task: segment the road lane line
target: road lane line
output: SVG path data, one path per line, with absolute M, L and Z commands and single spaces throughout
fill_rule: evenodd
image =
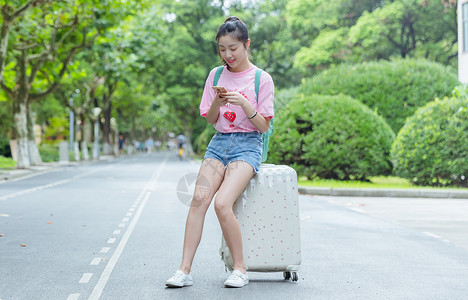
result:
M 113 234 L 117 235 L 121 233 L 121 230 L 114 230 Z
M 128 217 L 129 217 L 133 215 L 133 213 L 130 213 L 130 212 L 125 215 Z
M 102 260 L 102 258 L 95 258 L 91 261 L 90 265 L 99 265 L 99 264 Z
M 80 294 L 70 294 L 67 299 L 68 300 L 78 300 L 80 296 Z
M 425 234 L 432 237 L 439 239 L 441 239 L 441 236 L 439 236 L 430 232 L 422 232 Z
M 121 228 L 125 227 L 125 223 L 121 223 L 117 226 Z
M 108 239 L 107 243 L 111 244 L 115 243 L 116 239 L 117 238 L 112 238 L 112 237 Z
M 149 183 L 144 189 L 140 195 L 143 196 L 144 194 L 144 198 L 137 210 L 134 217 L 131 222 L 124 234 L 112 256 L 109 260 L 105 268 L 91 294 L 88 300 L 98 300 L 102 294 L 103 290 L 109 279 L 112 272 L 124 249 L 137 223 L 148 200 L 151 193 L 148 191 L 150 187 L 154 186 L 157 182 L 166 164 L 167 159 L 169 155 L 166 155 L 163 161 L 152 177 Z
M 100 253 L 108 253 L 108 252 L 110 249 L 110 247 L 103 247 L 100 251 Z
M 79 283 L 88 283 L 91 278 L 93 274 L 94 273 L 84 273 L 80 280 L 79 279 Z

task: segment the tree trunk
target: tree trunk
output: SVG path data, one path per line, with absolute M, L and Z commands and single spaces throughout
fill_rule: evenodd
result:
M 114 152 L 112 151 L 111 130 L 111 113 L 112 109 L 111 96 L 105 96 L 104 99 L 104 108 L 103 113 L 105 121 L 104 120 L 103 129 L 103 137 L 102 135 L 103 143 L 103 149 L 104 155 L 110 155 Z
M 3 74 L 5 66 L 8 44 L 10 29 L 11 22 L 7 17 L 6 19 L 4 15 L 2 27 L 0 35 L 0 81 L 4 80 L 3 79 Z
M 21 169 L 30 167 L 29 150 L 28 144 L 27 111 L 27 105 L 25 102 L 25 97 L 18 97 L 15 102 L 14 109 L 14 122 L 16 131 L 18 147 L 17 156 L 18 159 L 17 164 L 17 168 Z M 22 98 L 24 99 L 17 99 Z
M 35 122 L 33 117 L 31 108 L 28 105 L 27 110 L 27 119 L 28 141 L 28 145 L 30 161 L 30 164 L 34 166 L 41 165 L 43 163 L 37 146 L 35 137 L 34 124 Z

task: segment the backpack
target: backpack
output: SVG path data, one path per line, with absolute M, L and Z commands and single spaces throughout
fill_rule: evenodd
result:
M 263 147 L 262 154 L 262 161 L 260 162 L 264 162 L 267 160 L 267 156 L 269 148 L 268 146 L 269 144 L 269 139 L 273 133 L 274 129 L 273 124 L 273 119 L 270 119 L 270 123 L 268 131 L 262 134 Z M 256 99 L 258 105 L 258 100 L 261 72 L 264 70 L 258 69 L 256 70 L 255 79 L 255 87 Z M 224 66 L 219 66 L 216 71 L 215 76 L 213 82 L 213 86 L 217 86 L 219 79 L 224 68 Z

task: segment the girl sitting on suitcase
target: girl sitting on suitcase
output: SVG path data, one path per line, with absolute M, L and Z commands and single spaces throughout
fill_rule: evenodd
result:
M 199 112 L 217 131 L 209 144 L 200 168 L 190 209 L 187 217 L 182 261 L 179 270 L 165 283 L 169 287 L 180 287 L 192 285 L 193 281 L 190 273 L 193 259 L 201 238 L 205 215 L 213 197 L 217 193 L 214 205 L 224 236 L 234 262 L 234 270 L 224 284 L 227 287 L 242 287 L 249 282 L 246 272 L 240 228 L 232 209 L 234 202 L 242 193 L 254 174 L 258 172 L 262 157 L 262 133 L 267 132 L 274 113 L 273 107 L 274 85 L 271 77 L 268 73 L 259 71 L 249 60 L 249 49 L 250 41 L 246 25 L 238 17 L 229 17 L 219 28 L 217 34 L 218 51 L 225 67 L 214 68 L 210 73 L 206 81 Z M 260 79 L 256 92 L 255 85 L 256 74 Z M 216 89 L 212 89 L 214 85 L 225 87 Z

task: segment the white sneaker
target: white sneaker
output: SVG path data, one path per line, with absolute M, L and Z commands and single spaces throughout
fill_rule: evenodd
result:
M 193 284 L 193 280 L 191 274 L 186 274 L 182 271 L 181 270 L 177 270 L 174 276 L 173 276 L 166 281 L 166 286 L 169 287 L 177 287 L 192 286 Z
M 234 270 L 229 277 L 224 283 L 224 286 L 227 287 L 232 287 L 239 288 L 244 286 L 248 284 L 249 282 L 248 276 L 246 274 L 244 275 L 241 271 L 237 270 Z

